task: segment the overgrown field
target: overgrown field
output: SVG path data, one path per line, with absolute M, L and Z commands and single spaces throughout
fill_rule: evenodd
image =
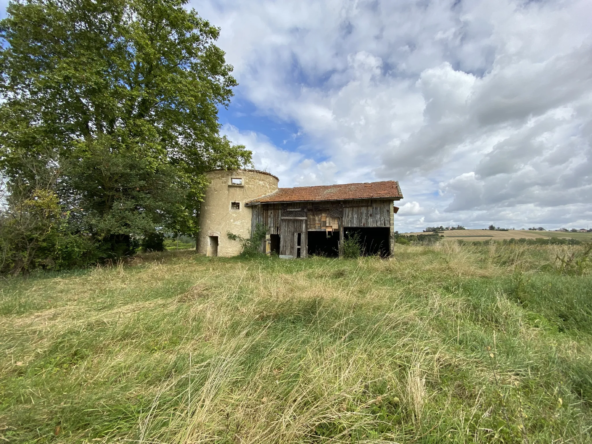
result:
M 0 281 L 0 442 L 266 443 L 375 442 L 428 443 L 455 442 L 592 442 L 592 275 L 581 257 L 584 246 L 462 245 L 447 242 L 428 247 L 397 246 L 396 259 L 333 260 L 320 258 L 287 261 L 271 258 L 248 260 L 198 257 L 192 252 L 143 255 L 130 265 L 55 274 L 46 273 Z
M 547 239 L 551 238 L 562 239 L 573 239 L 586 242 L 592 242 L 592 233 L 581 233 L 546 231 L 520 230 L 499 231 L 495 230 L 454 230 L 441 232 L 445 240 L 456 241 L 454 240 L 477 241 L 504 240 L 517 239 Z M 425 235 L 430 233 L 419 232 L 417 233 L 401 233 L 404 235 Z

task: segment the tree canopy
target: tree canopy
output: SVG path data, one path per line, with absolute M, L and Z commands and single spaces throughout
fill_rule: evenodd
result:
M 234 169 L 251 163 L 251 153 L 242 146 L 233 145 L 219 133 L 218 106 L 228 106 L 236 82 L 222 50 L 215 45 L 220 31 L 193 11 L 185 9 L 186 0 L 28 0 L 11 2 L 7 9 L 8 17 L 0 22 L 0 171 L 8 180 L 11 199 L 30 199 L 40 190 L 49 190 L 55 194 L 73 232 L 86 234 L 108 246 L 162 230 L 192 234 L 197 230 L 196 217 L 206 184 L 203 172 L 218 168 Z

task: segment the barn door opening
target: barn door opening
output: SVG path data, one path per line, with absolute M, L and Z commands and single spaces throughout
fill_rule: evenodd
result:
M 308 231 L 308 254 L 311 255 L 326 257 L 339 257 L 339 245 L 340 235 L 338 230 L 333 231 Z
M 279 255 L 280 253 L 280 236 L 275 234 L 271 234 L 270 237 L 270 253 L 273 254 Z
M 388 257 L 390 253 L 390 228 L 386 227 L 345 227 L 345 239 L 349 239 L 356 236 L 360 243 L 361 253 L 364 256 L 373 256 Z

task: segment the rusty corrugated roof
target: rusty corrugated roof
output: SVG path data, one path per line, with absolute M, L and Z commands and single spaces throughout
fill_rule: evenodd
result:
M 394 181 L 385 181 L 381 182 L 359 183 L 336 185 L 287 188 L 281 188 L 272 194 L 249 201 L 248 205 L 263 203 L 304 202 L 317 201 L 332 201 L 347 200 L 370 199 L 386 199 L 399 200 L 403 198 L 398 182 Z

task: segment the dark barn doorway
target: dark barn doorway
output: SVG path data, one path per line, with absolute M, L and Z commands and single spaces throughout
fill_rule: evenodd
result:
M 218 255 L 218 248 L 219 244 L 218 240 L 218 236 L 209 236 L 208 239 L 209 239 L 209 243 L 207 252 L 207 256 L 213 257 L 217 257 Z
M 309 255 L 312 255 L 328 257 L 339 257 L 339 232 L 335 231 L 328 233 L 324 231 L 308 231 L 308 251 Z
M 280 253 L 280 236 L 275 234 L 271 234 L 270 237 L 270 250 L 271 254 L 275 254 L 279 255 Z
M 345 238 L 347 239 L 358 234 L 362 249 L 362 255 L 369 256 L 378 255 L 382 257 L 388 257 L 390 254 L 390 227 L 345 227 Z

